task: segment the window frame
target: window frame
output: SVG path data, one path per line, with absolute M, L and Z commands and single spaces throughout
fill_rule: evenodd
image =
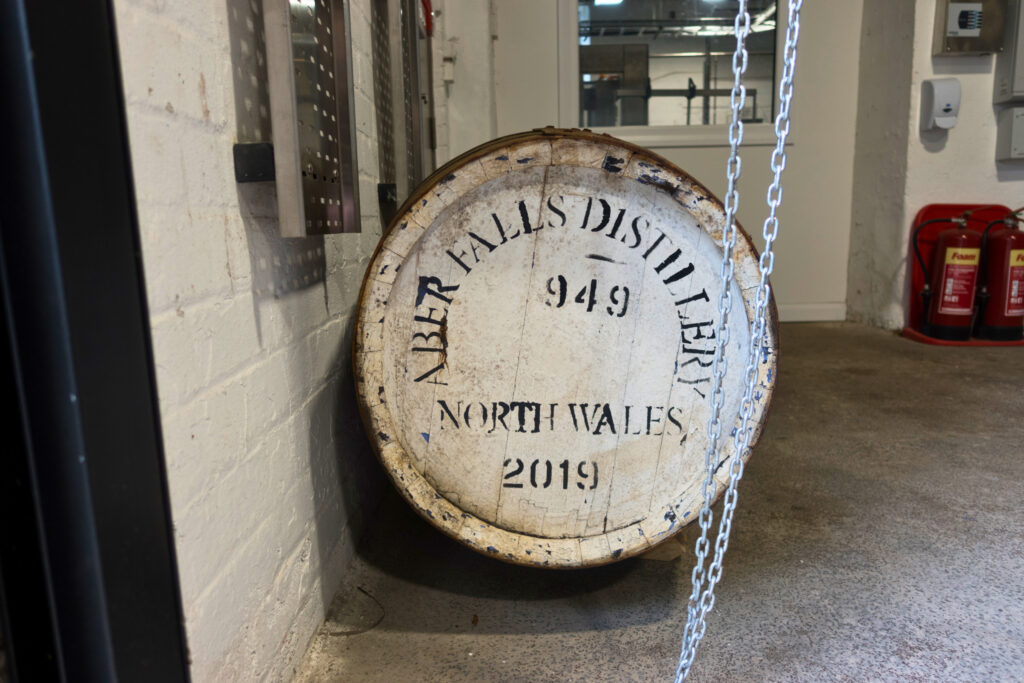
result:
M 558 0 L 558 71 L 559 93 L 558 111 L 559 125 L 566 128 L 579 128 L 579 89 L 577 85 L 579 77 L 578 24 L 578 0 Z M 636 126 L 593 127 L 594 132 L 607 134 L 647 148 L 677 148 L 728 147 L 728 124 L 711 125 L 658 125 Z M 773 122 L 743 125 L 743 146 L 773 146 L 776 141 Z M 788 21 L 788 0 L 779 0 L 776 15 L 776 35 L 775 84 L 780 83 L 782 74 L 782 61 L 777 58 L 782 54 Z M 791 132 L 786 145 L 793 144 L 793 136 Z M 771 96 L 777 99 L 777 92 L 772 92 Z

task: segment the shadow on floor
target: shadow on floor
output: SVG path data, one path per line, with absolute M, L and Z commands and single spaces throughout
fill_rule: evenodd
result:
M 459 634 L 533 636 L 543 634 L 612 631 L 627 628 L 681 628 L 679 605 L 688 600 L 692 551 L 670 560 L 637 557 L 600 567 L 577 570 L 542 569 L 508 564 L 475 552 L 444 535 L 420 518 L 393 488 L 388 488 L 375 514 L 369 533 L 357 550 L 355 562 L 329 612 L 324 630 L 327 636 L 352 636 L 366 631 L 407 633 L 413 637 Z M 683 546 L 691 549 L 695 538 L 688 530 Z
M 638 561 L 634 559 L 600 567 L 581 570 L 564 570 L 542 569 L 508 564 L 477 553 L 439 532 L 418 516 L 393 488 L 389 488 L 381 504 L 372 532 L 357 551 L 361 560 L 376 570 L 396 579 L 439 591 L 480 598 L 524 600 L 545 600 L 583 596 L 626 580 L 638 569 Z
M 783 325 L 779 383 L 767 429 L 743 480 L 723 578 L 691 681 L 1024 680 L 1024 584 L 1022 578 L 1024 499 L 1024 422 L 1024 349 L 962 349 L 925 346 L 858 325 Z M 327 624 L 312 646 L 296 682 L 332 680 L 473 682 L 492 681 L 669 681 L 678 656 L 690 587 L 691 551 L 672 563 L 638 558 L 598 569 L 562 572 L 514 567 L 476 554 L 439 534 L 390 489 L 345 581 L 355 598 L 346 602 L 369 610 L 361 628 L 344 631 Z

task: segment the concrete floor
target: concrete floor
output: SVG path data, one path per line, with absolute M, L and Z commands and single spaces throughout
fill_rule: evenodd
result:
M 754 454 L 740 489 L 740 505 L 716 605 L 690 681 L 1024 681 L 1024 348 L 952 349 L 920 345 L 887 333 L 851 324 L 805 324 L 783 326 L 778 391 L 764 438 Z M 685 617 L 693 546 L 677 561 L 638 559 L 587 571 L 553 572 L 508 566 L 468 551 L 419 520 L 395 494 L 387 496 L 328 619 L 306 656 L 297 681 L 671 681 Z

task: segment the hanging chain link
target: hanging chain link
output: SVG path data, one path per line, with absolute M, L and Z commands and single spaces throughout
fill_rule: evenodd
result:
M 682 681 L 686 677 L 700 639 L 697 630 L 700 625 L 699 610 L 705 580 L 705 560 L 708 547 L 708 534 L 713 518 L 710 506 L 714 484 L 713 477 L 717 463 L 718 447 L 722 429 L 721 413 L 724 402 L 724 377 L 728 368 L 724 352 L 729 338 L 728 321 L 732 304 L 730 284 L 734 273 L 732 253 L 736 239 L 735 213 L 738 207 L 738 181 L 741 169 L 739 153 L 743 130 L 741 115 L 747 94 L 741 78 L 747 67 L 746 39 L 749 33 L 750 21 L 746 0 L 740 0 L 734 26 L 737 43 L 732 62 L 734 78 L 730 99 L 732 115 L 729 130 L 730 155 L 727 164 L 728 185 L 724 203 L 726 215 L 722 238 L 723 246 L 723 257 L 720 270 L 720 290 L 717 304 L 719 316 L 715 334 L 717 341 L 712 367 L 711 410 L 707 428 L 708 444 L 705 454 L 705 477 L 702 484 L 703 503 L 698 519 L 701 532 L 695 546 L 696 561 L 692 574 L 692 590 L 688 605 L 687 622 L 683 640 L 683 648 L 676 674 L 676 681 Z
M 752 434 L 750 420 L 754 410 L 759 365 L 766 334 L 766 314 L 771 295 L 769 279 L 774 267 L 773 246 L 778 234 L 778 209 L 782 199 L 781 176 L 786 164 L 785 144 L 790 128 L 790 114 L 802 0 L 790 0 L 784 50 L 784 66 L 779 88 L 780 108 L 775 121 L 776 144 L 771 157 L 773 180 L 767 192 L 768 214 L 762 227 L 765 245 L 759 260 L 760 280 L 756 291 L 745 374 L 745 386 L 740 408 L 740 426 L 733 434 L 734 455 L 729 468 L 729 482 L 724 496 L 723 509 L 710 568 L 705 569 L 708 546 L 708 532 L 713 520 L 711 509 L 722 428 L 723 385 L 727 367 L 725 352 L 728 340 L 728 320 L 732 305 L 731 282 L 734 271 L 733 251 L 737 232 L 735 217 L 738 206 L 738 180 L 741 169 L 739 151 L 743 129 L 741 115 L 746 93 L 741 80 L 747 66 L 746 40 L 750 31 L 750 20 L 746 0 L 740 0 L 734 26 L 737 44 L 733 57 L 734 82 L 731 93 L 730 154 L 727 164 L 728 187 L 725 200 L 726 227 L 723 233 L 723 254 L 718 305 L 719 321 L 716 330 L 717 343 L 713 364 L 713 384 L 710 416 L 707 430 L 709 441 L 705 454 L 705 476 L 702 486 L 703 504 L 698 518 L 701 532 L 695 546 L 696 559 L 692 575 L 692 587 L 681 653 L 674 681 L 679 683 L 686 678 L 706 629 L 706 617 L 715 604 L 714 590 L 722 575 L 722 563 L 727 546 L 737 499 L 737 485 L 742 476 Z

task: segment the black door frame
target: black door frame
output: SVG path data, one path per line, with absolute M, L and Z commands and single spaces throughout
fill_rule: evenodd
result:
M 0 277 L 3 326 L 0 342 L 0 387 L 18 409 L 16 424 L 9 425 L 0 463 L 0 601 L 8 664 L 13 680 L 103 680 L 188 681 L 188 659 L 173 538 L 122 89 L 111 2 L 103 0 L 62 3 L 0 0 Z

